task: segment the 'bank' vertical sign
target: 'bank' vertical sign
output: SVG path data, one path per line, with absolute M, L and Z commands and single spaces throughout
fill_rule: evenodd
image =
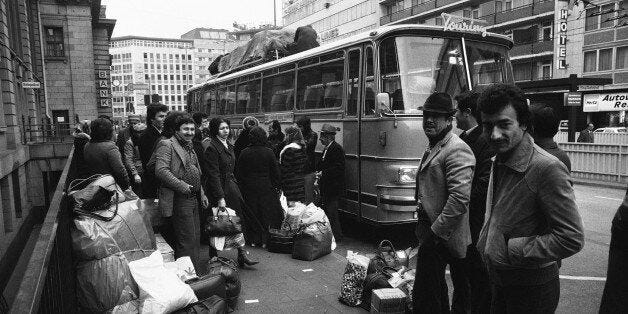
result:
M 561 8 L 559 16 L 559 23 L 558 27 L 559 33 L 559 37 L 558 53 L 556 54 L 557 58 L 556 63 L 558 69 L 566 69 L 567 66 L 566 61 L 566 53 L 567 31 L 567 24 L 568 10 Z

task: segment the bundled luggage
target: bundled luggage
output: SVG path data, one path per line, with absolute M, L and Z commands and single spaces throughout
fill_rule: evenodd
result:
M 293 249 L 293 234 L 289 231 L 279 229 L 275 229 L 271 228 L 269 231 L 269 235 L 267 240 L 266 247 L 269 252 L 287 254 L 291 254 Z
M 199 300 L 203 300 L 215 295 L 220 297 L 224 299 L 226 296 L 226 281 L 223 275 L 217 274 L 211 274 L 186 281 L 185 283 L 189 285 L 192 289 Z
M 328 254 L 335 249 L 336 245 L 331 229 L 329 220 L 323 210 L 312 203 L 306 206 L 298 201 L 293 207 L 287 207 L 285 217 L 280 230 L 271 230 L 267 248 L 271 251 L 276 251 L 282 253 L 287 253 L 291 252 L 293 258 L 302 260 L 311 261 Z M 288 251 L 291 244 L 292 250 Z
M 292 258 L 308 261 L 312 261 L 326 255 L 331 253 L 332 249 L 332 231 L 328 223 L 318 221 L 301 227 L 301 229 L 297 232 L 293 238 L 294 243 L 293 245 Z

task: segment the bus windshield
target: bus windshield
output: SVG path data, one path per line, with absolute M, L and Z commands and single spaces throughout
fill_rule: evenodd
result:
M 466 71 L 461 39 L 408 36 L 386 38 L 379 47 L 381 91 L 389 94 L 391 109 L 395 114 L 422 114 L 420 108 L 430 94 L 436 91 L 447 93 L 453 97 L 461 92 L 469 89 Z M 482 43 L 472 43 L 467 48 L 471 65 L 470 71 L 474 88 L 496 82 L 509 82 L 508 77 L 512 77 L 508 60 L 506 47 Z

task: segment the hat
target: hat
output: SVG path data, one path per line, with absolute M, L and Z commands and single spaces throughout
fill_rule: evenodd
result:
M 328 123 L 324 124 L 323 125 L 320 132 L 323 133 L 337 134 L 335 133 L 340 130 L 338 129 L 340 128 L 335 127 L 330 124 L 326 124 Z
M 443 114 L 448 115 L 452 115 L 456 110 L 454 106 L 450 96 L 446 93 L 435 92 L 428 97 L 424 105 L 418 108 L 425 112 Z
M 259 125 L 259 121 L 254 117 L 252 116 L 248 116 L 244 118 L 242 123 L 244 128 L 247 129 L 251 129 L 251 128 Z

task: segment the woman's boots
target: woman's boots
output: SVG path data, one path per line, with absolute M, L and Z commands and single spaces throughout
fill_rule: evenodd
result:
M 253 261 L 249 259 L 248 260 L 247 253 L 244 249 L 240 248 L 238 250 L 238 255 L 237 259 L 238 265 L 241 268 L 245 268 L 245 266 L 251 266 L 255 265 L 259 263 L 259 261 Z

